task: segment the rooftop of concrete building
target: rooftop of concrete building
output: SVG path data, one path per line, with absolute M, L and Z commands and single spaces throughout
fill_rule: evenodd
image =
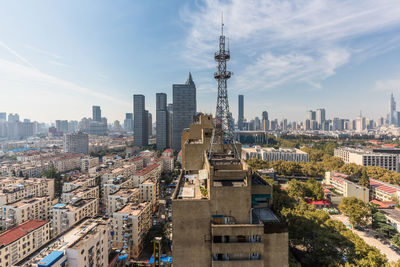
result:
M 159 166 L 159 163 L 156 163 L 152 164 L 146 167 L 140 171 L 135 174 L 136 175 L 144 175 L 150 172 Z
M 110 196 L 117 196 L 127 198 L 133 195 L 139 191 L 139 189 L 138 188 L 134 188 L 132 189 L 120 189 L 117 191 L 109 195 Z
M 50 259 L 57 254 L 61 253 L 57 253 L 50 255 L 54 252 L 64 252 L 67 248 L 71 248 L 81 240 L 87 240 L 82 238 L 83 237 L 91 234 L 93 229 L 99 225 L 107 223 L 103 219 L 99 219 L 87 218 L 80 223 L 76 225 L 60 237 L 54 240 L 47 246 L 41 250 L 29 257 L 16 266 L 25 266 L 25 264 L 29 262 L 36 263 L 40 262 L 46 258 Z
M 340 147 L 335 149 L 336 150 L 343 150 L 360 155 L 366 155 L 383 156 L 392 156 L 396 154 L 391 154 L 379 152 L 374 152 L 373 149 L 365 148 L 367 147 L 361 148 L 344 147 Z
M 82 199 L 79 198 L 75 200 L 74 198 L 72 201 L 73 202 L 68 204 L 62 203 L 58 203 L 53 206 L 53 209 L 62 209 L 70 211 L 75 211 L 97 200 L 98 199 L 91 198 L 93 199 Z
M 138 204 L 132 203 L 128 203 L 125 207 L 118 211 L 117 212 L 117 213 L 126 214 L 134 216 L 137 216 L 141 214 L 144 209 L 152 204 L 149 202 L 143 202 Z
M 39 228 L 49 222 L 45 220 L 30 220 L 23 223 L 18 226 L 6 231 L 1 234 L 0 235 L 0 246 L 6 246 L 24 236 L 30 232 Z
M 400 212 L 399 210 L 395 208 L 396 209 L 387 209 L 381 210 L 384 214 L 389 216 L 398 222 L 400 222 Z
M 182 175 L 180 179 L 177 193 L 176 198 L 179 199 L 197 199 L 206 198 L 206 196 L 203 196 L 200 189 L 200 185 L 202 184 L 202 180 L 203 180 L 207 179 L 207 175 L 206 177 L 201 171 L 200 174 L 197 172 L 190 174 L 186 175 Z
M 295 148 L 282 148 L 276 149 L 272 147 L 267 147 L 256 146 L 252 147 L 246 147 L 248 148 L 243 147 L 242 150 L 245 152 L 261 152 L 280 153 L 288 153 L 305 154 L 305 155 L 309 153 L 307 153 L 299 149 Z
M 29 198 L 23 199 L 7 205 L 8 206 L 15 208 L 20 208 L 24 206 L 32 205 L 41 201 L 47 199 L 47 197 L 33 197 Z

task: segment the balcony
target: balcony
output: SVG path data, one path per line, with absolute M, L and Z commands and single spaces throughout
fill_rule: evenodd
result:
M 262 257 L 258 254 L 259 255 L 254 255 L 234 257 L 234 255 L 230 254 L 213 254 L 212 261 L 212 267 L 260 267 L 264 266 L 264 263 Z
M 215 253 L 220 254 L 229 252 L 230 253 L 244 253 L 249 254 L 254 253 L 258 253 L 264 250 L 264 243 L 260 242 L 232 242 L 228 243 L 212 243 L 212 253 Z

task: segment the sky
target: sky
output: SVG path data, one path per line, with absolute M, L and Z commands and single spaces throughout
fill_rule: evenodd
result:
M 308 109 L 326 108 L 327 117 L 354 118 L 360 114 L 375 119 L 388 113 L 390 93 L 393 93 L 400 107 L 400 5 L 398 0 L 354 0 L 350 1 L 306 0 L 244 0 L 235 1 L 200 0 L 192 1 L 126 0 L 112 1 L 98 0 L 22 1 L 1 0 L 0 18 L 0 112 L 19 113 L 20 117 L 43 122 L 53 122 L 58 119 L 76 120 L 91 116 L 91 105 L 100 105 L 104 116 L 110 121 L 123 120 L 126 113 L 133 110 L 133 94 L 145 94 L 146 108 L 155 116 L 155 93 L 160 92 L 168 93 L 168 101 L 172 103 L 172 84 L 185 82 L 190 70 L 197 88 L 198 112 L 215 113 L 217 82 L 212 78 L 217 66 L 213 56 L 218 47 L 222 12 L 224 20 L 224 32 L 230 43 L 231 57 L 227 68 L 234 73 L 228 84 L 229 103 L 233 116 L 237 117 L 238 94 L 245 95 L 245 118 L 251 119 L 267 110 L 271 118 L 294 120 L 304 120 Z

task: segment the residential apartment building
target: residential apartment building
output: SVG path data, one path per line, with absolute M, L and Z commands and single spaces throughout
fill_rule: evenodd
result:
M 37 267 L 62 267 L 66 266 L 71 267 L 91 266 L 94 267 L 104 267 L 108 266 L 108 257 L 110 250 L 110 238 L 109 221 L 99 218 L 87 218 L 52 242 L 40 251 L 34 254 L 28 259 L 18 264 L 16 267 L 28 267 L 32 266 Z
M 33 179 L 14 179 L 19 182 L 17 182 L 3 187 L 0 191 L 0 206 L 18 201 L 24 198 L 31 197 L 38 197 L 49 196 L 52 201 L 54 198 L 54 179 L 47 179 L 43 178 Z
M 89 172 L 89 170 L 98 166 L 99 164 L 99 158 L 97 157 L 86 157 L 81 159 L 81 171 L 84 172 Z
M 359 185 L 347 179 L 348 175 L 334 171 L 330 172 L 326 172 L 325 174 L 325 178 L 324 183 L 328 185 L 333 185 L 335 189 L 338 193 L 344 197 L 355 197 L 367 203 L 369 202 L 370 198 L 370 193 L 368 188 Z
M 133 176 L 133 187 L 137 187 L 138 186 L 145 181 L 150 180 L 158 183 L 161 175 L 161 164 L 158 162 L 145 167 L 143 170 L 136 172 Z
M 22 260 L 29 256 L 39 249 L 41 249 L 46 243 L 50 241 L 51 235 L 50 229 L 51 225 L 49 221 L 45 220 L 28 220 L 19 225 L 0 234 L 0 266 L 12 266 Z
M 159 183 L 157 183 L 153 182 L 149 180 L 144 182 L 139 185 L 140 193 L 140 201 L 143 202 L 148 202 L 152 203 L 153 207 L 153 211 L 156 211 L 158 207 L 159 191 Z
M 18 225 L 28 220 L 33 220 L 31 219 L 40 220 L 50 220 L 50 212 L 51 202 L 50 197 L 33 197 L 31 198 L 23 199 L 16 202 L 4 205 L 0 208 L 0 213 L 2 225 L 2 229 L 8 229 L 13 226 Z
M 365 166 L 375 166 L 398 172 L 400 171 L 399 166 L 399 154 L 390 154 L 384 153 L 374 152 L 370 150 L 362 149 L 358 149 L 346 147 L 341 147 L 334 150 L 334 156 L 341 158 L 345 163 L 354 163 L 358 165 Z
M 81 220 L 90 217 L 94 217 L 98 214 L 99 210 L 99 199 L 90 199 L 82 200 L 82 199 L 69 204 L 59 203 L 53 206 L 52 211 L 52 219 L 54 235 L 57 235 L 71 228 L 75 224 Z
M 98 199 L 99 197 L 99 187 L 97 186 L 93 186 L 95 187 L 80 188 L 67 192 L 62 193 L 60 202 L 64 203 L 70 203 L 75 199 Z
M 174 171 L 174 158 L 172 149 L 165 149 L 160 158 L 161 166 L 161 171 L 164 172 L 170 172 Z
M 140 192 L 139 188 L 133 188 L 131 189 L 120 189 L 112 193 L 108 194 L 107 198 L 106 207 L 106 213 L 108 214 L 112 214 L 117 211 L 123 208 L 128 202 L 137 203 L 139 202 L 140 198 Z
M 63 147 L 64 153 L 84 154 L 88 154 L 89 152 L 89 138 L 87 133 L 79 132 L 75 133 L 72 133 L 64 134 L 64 140 Z
M 246 160 L 254 158 L 259 159 L 265 160 L 270 162 L 273 161 L 277 161 L 281 160 L 285 161 L 308 162 L 308 153 L 305 152 L 299 149 L 281 148 L 277 149 L 271 148 L 266 148 L 258 146 L 248 148 L 242 148 L 242 158 Z
M 128 245 L 127 252 L 130 258 L 138 258 L 143 249 L 144 239 L 152 224 L 152 206 L 150 202 L 144 202 L 139 204 L 132 203 L 128 203 L 124 208 L 118 211 L 113 213 L 111 225 L 112 225 L 114 234 L 113 237 L 113 247 L 121 249 L 128 240 Z

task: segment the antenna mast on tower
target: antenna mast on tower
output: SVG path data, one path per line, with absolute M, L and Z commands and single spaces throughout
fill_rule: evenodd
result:
M 232 73 L 226 69 L 226 64 L 230 57 L 230 50 L 225 50 L 225 37 L 223 31 L 224 26 L 223 19 L 223 15 L 222 13 L 221 30 L 221 34 L 219 40 L 219 51 L 215 53 L 214 58 L 218 63 L 217 70 L 214 74 L 214 78 L 218 81 L 218 92 L 216 110 L 216 123 L 211 142 L 209 157 L 211 158 L 216 149 L 217 142 L 223 147 L 227 148 L 227 152 L 232 155 L 236 159 L 241 159 L 235 143 L 232 125 L 232 119 L 229 110 L 229 106 L 227 90 L 227 80 L 231 77 Z

